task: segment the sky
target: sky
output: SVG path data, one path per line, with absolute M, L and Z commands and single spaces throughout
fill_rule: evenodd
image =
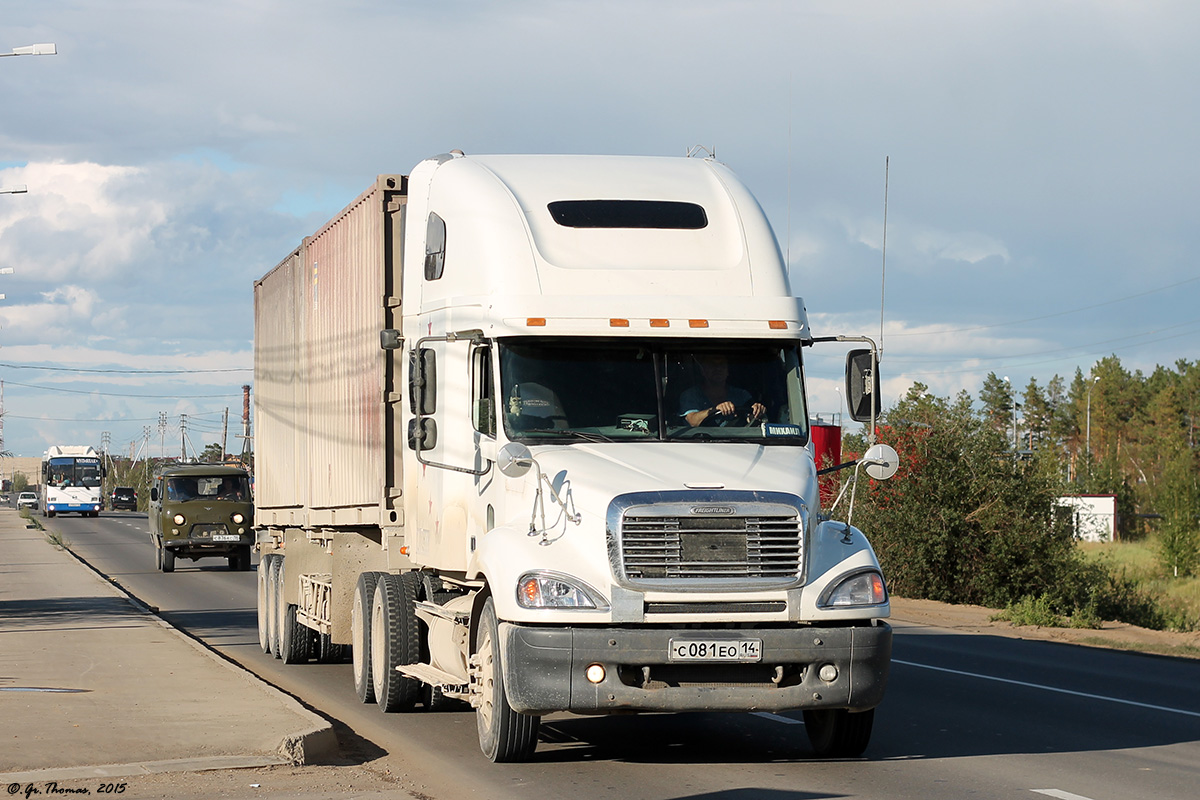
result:
M 0 378 L 3 382 L 3 449 L 36 457 L 51 443 L 109 444 L 113 454 L 176 455 L 222 439 L 227 408 L 229 451 L 240 452 L 242 385 L 252 383 L 253 283 L 382 173 L 407 172 L 422 159 L 443 152 L 681 155 L 703 144 L 743 179 L 768 213 L 816 335 L 882 335 L 884 402 L 890 405 L 918 380 L 936 394 L 977 393 L 988 372 L 1042 385 L 1115 353 L 1131 371 L 1200 358 L 1200 156 L 1199 3 L 1122 0 L 507 0 L 499 2 L 388 0 L 6 0 L 0 10 L 0 50 L 53 41 L 58 55 L 0 58 L 0 188 L 27 185 L 28 192 L 0 197 L 0 299 Z M 828 417 L 840 411 L 843 347 L 806 350 L 811 409 Z

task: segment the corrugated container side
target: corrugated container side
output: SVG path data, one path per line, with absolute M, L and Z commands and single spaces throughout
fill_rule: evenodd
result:
M 305 381 L 301 372 L 300 354 L 304 338 L 306 317 L 301 313 L 304 251 L 302 246 L 255 284 L 255 336 L 254 340 L 255 500 L 259 508 L 300 508 L 306 504 L 307 470 L 303 469 L 305 462 Z
M 384 326 L 384 193 L 373 186 L 307 241 L 305 268 L 309 273 L 305 295 L 305 313 L 308 318 L 304 352 L 307 393 L 308 493 L 309 508 L 379 507 L 382 498 L 385 449 L 383 409 L 385 352 L 379 347 L 379 332 Z

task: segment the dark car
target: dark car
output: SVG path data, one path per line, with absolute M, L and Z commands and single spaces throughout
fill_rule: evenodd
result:
M 117 487 L 112 490 L 110 501 L 110 507 L 113 511 L 122 509 L 136 511 L 137 509 L 137 498 L 136 491 L 130 487 Z

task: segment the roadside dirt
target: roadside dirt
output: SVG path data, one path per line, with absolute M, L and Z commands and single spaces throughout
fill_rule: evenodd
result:
M 462 792 L 447 794 L 433 785 L 444 786 L 444 780 L 423 774 L 423 767 L 406 762 L 402 754 L 380 755 L 379 749 L 336 722 L 335 726 L 344 754 L 337 764 L 146 775 L 134 777 L 60 781 L 55 790 L 85 790 L 95 795 L 102 784 L 125 785 L 120 792 L 125 798 L 168 798 L 172 800 L 204 800 L 208 798 L 268 798 L 272 800 L 304 800 L 346 795 L 365 800 L 448 800 L 462 798 Z M 1105 623 L 1100 630 L 1014 626 L 1009 623 L 990 619 L 996 610 L 977 606 L 949 605 L 932 601 L 892 598 L 892 621 L 898 626 L 928 626 L 969 634 L 981 634 L 1063 642 L 1091 646 L 1200 658 L 1200 633 L 1173 633 L 1149 630 L 1119 623 Z M 50 794 L 44 784 L 34 784 L 41 794 Z
M 1169 655 L 1196 659 L 1200 657 L 1200 632 L 1182 633 L 1151 630 L 1117 622 L 1104 622 L 1100 629 L 1049 628 L 1034 626 L 1015 626 L 1007 622 L 990 620 L 997 610 L 978 606 L 952 605 L 926 600 L 918 600 L 892 597 L 892 620 L 898 623 L 931 626 L 967 633 L 981 633 L 1018 638 L 1065 642 L 1082 645 Z

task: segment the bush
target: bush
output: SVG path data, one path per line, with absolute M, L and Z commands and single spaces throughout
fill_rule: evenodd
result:
M 992 616 L 991 620 L 1003 620 L 1008 621 L 1017 626 L 1063 627 L 1063 619 L 1054 611 L 1050 598 L 1044 594 L 1037 597 L 1028 595 L 1013 603 L 1008 604 L 1005 610 Z

